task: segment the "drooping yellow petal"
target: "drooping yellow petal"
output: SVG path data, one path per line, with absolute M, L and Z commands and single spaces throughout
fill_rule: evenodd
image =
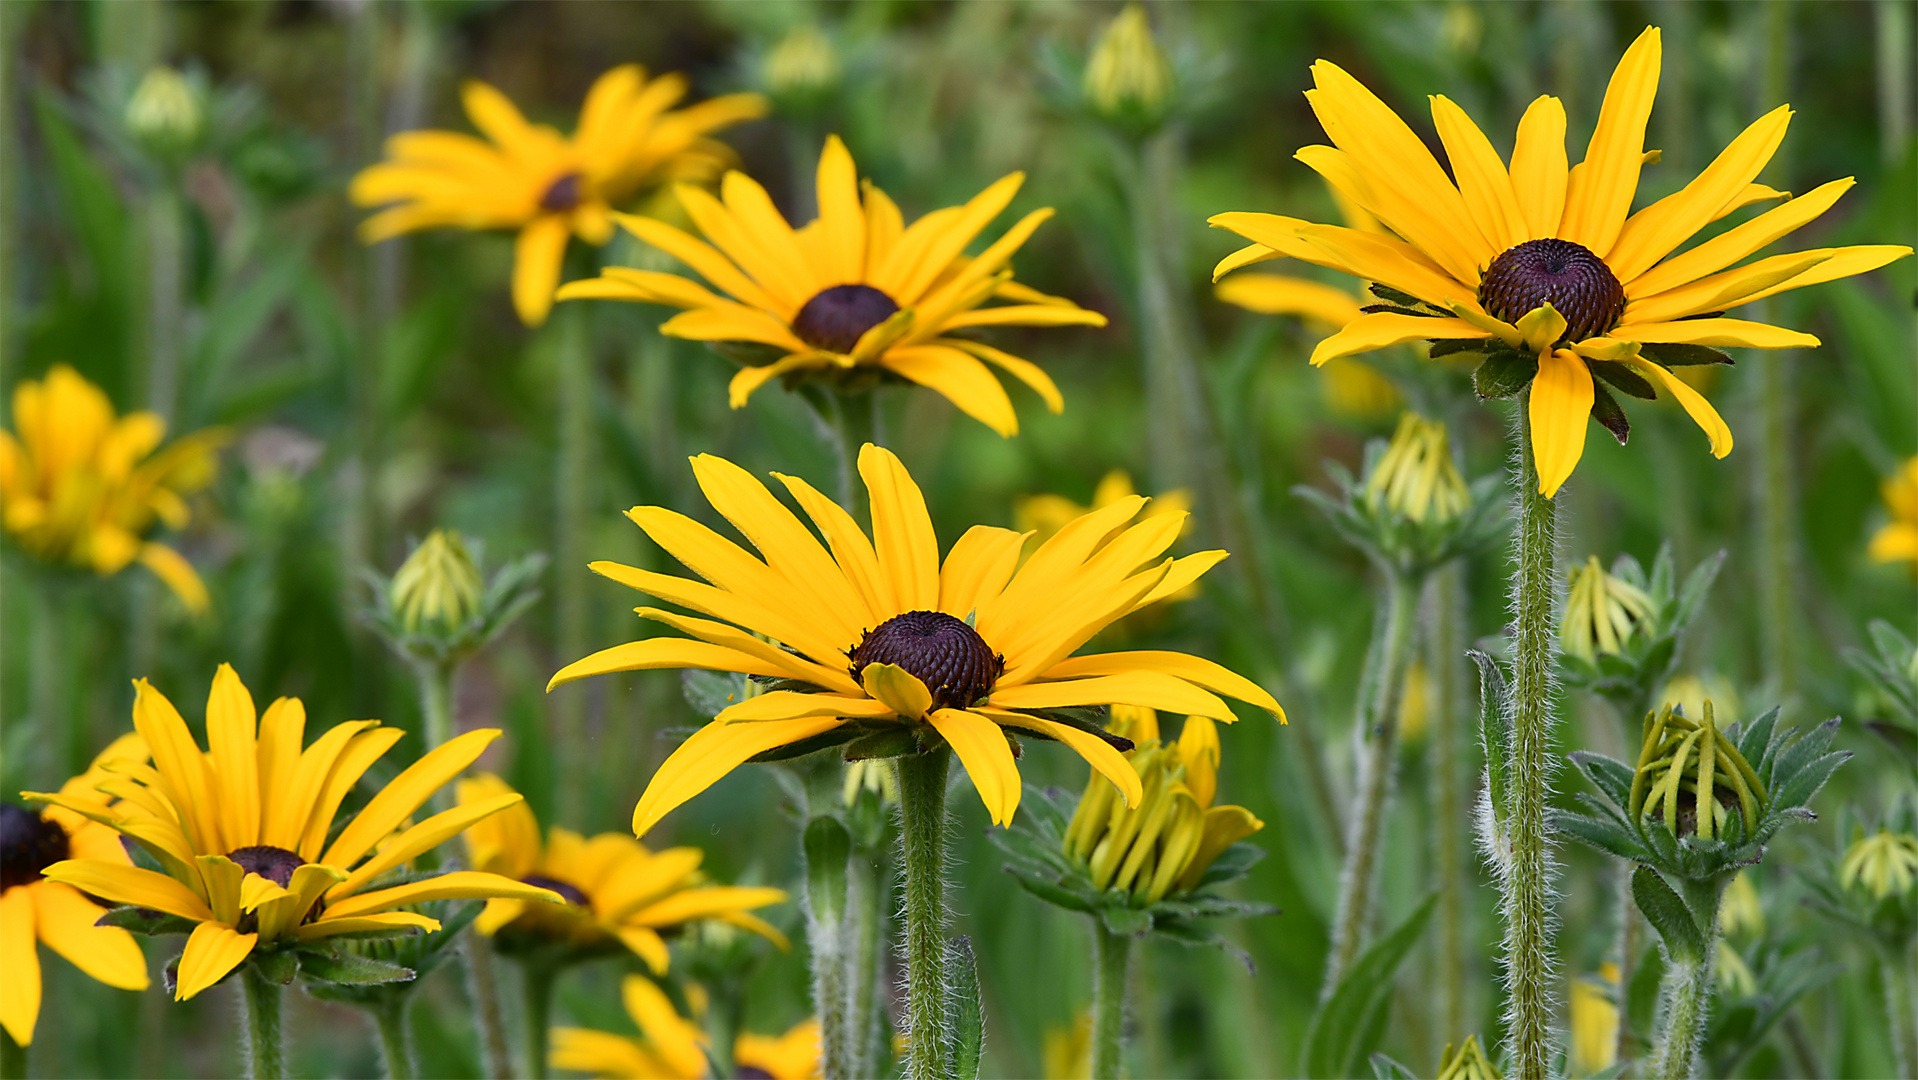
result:
M 668 757 L 649 782 L 633 813 L 633 832 L 642 838 L 661 817 L 707 788 L 748 759 L 762 752 L 829 731 L 844 722 L 836 716 L 816 716 L 793 720 L 779 720 L 755 723 L 726 723 L 715 721 L 700 729 Z
M 619 926 L 614 929 L 615 936 L 633 953 L 646 963 L 655 976 L 664 976 L 670 967 L 670 953 L 665 942 L 658 932 L 646 926 Z
M 1595 396 L 1594 385 L 1583 360 L 1568 350 L 1560 349 L 1540 354 L 1538 373 L 1531 385 L 1528 404 L 1532 448 L 1539 477 L 1539 492 L 1548 499 L 1554 497 L 1583 454 L 1588 420 Z
M 6 957 L 6 971 L 0 978 L 0 1026 L 17 1045 L 26 1046 L 32 1042 L 42 995 L 41 973 L 36 944 L 35 905 L 29 889 L 17 887 L 0 892 L 0 953 Z
M 1733 449 L 1733 438 L 1728 426 L 1705 398 L 1683 381 L 1678 379 L 1662 366 L 1641 357 L 1627 357 L 1620 360 L 1647 375 L 1673 395 L 1708 437 L 1714 457 L 1723 459 Z
M 708 1069 L 708 1061 L 700 1045 L 705 1039 L 698 1027 L 680 1018 L 666 994 L 655 984 L 642 976 L 628 976 L 622 982 L 622 996 L 626 1011 L 644 1034 L 646 1045 L 670 1070 L 662 1075 L 677 1077 L 697 1077 L 705 1075 Z
M 258 934 L 241 934 L 229 926 L 205 921 L 195 928 L 189 937 L 179 962 L 176 979 L 175 1001 L 189 1000 L 223 979 L 251 954 L 257 941 Z
M 1660 28 L 1649 26 L 1626 52 L 1614 71 L 1581 169 L 1568 186 L 1564 216 L 1557 232 L 1559 238 L 1581 244 L 1603 259 L 1609 254 L 1629 213 L 1643 162 L 1644 134 L 1658 86 L 1662 54 Z
M 198 614 L 206 612 L 210 605 L 210 596 L 202 580 L 190 562 L 173 549 L 163 544 L 149 541 L 140 545 L 136 558 L 162 581 L 191 613 Z
M 1009 826 L 1022 795 L 1022 782 L 1006 736 L 998 724 L 980 714 L 958 709 L 941 708 L 929 716 L 930 723 L 951 746 L 960 760 L 986 808 L 993 824 Z
M 878 361 L 881 365 L 910 381 L 937 391 L 961 410 L 1007 438 L 1018 433 L 1018 419 L 1004 388 L 985 365 L 965 351 L 947 346 L 926 344 L 889 349 Z M 967 314 L 973 316 L 1006 309 L 983 309 Z M 956 318 L 949 325 L 962 325 Z M 977 321 L 962 324 L 977 325 Z
M 520 231 L 516 242 L 512 292 L 515 310 L 524 324 L 532 328 L 542 325 L 551 309 L 559 283 L 565 247 L 570 235 L 570 228 L 565 218 L 557 215 L 543 215 L 527 223 Z
M 1051 413 L 1060 414 L 1064 409 L 1063 397 L 1056 384 L 1046 372 L 1036 364 L 986 344 L 958 338 L 940 338 L 928 343 L 959 348 L 1008 372 L 1038 393 Z
M 1098 736 L 1075 727 L 1012 711 L 987 707 L 981 707 L 973 710 L 1004 726 L 1019 727 L 1045 734 L 1068 746 L 1084 758 L 1092 767 L 1112 781 L 1121 794 L 1127 808 L 1137 808 L 1143 796 L 1142 784 L 1135 768 L 1118 750 Z

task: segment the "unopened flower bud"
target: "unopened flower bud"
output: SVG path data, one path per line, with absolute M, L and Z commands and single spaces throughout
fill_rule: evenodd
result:
M 1654 603 L 1644 590 L 1606 572 L 1596 556 L 1591 556 L 1585 565 L 1574 569 L 1570 578 L 1561 635 L 1562 648 L 1567 653 L 1590 662 L 1599 654 L 1620 654 L 1644 620 L 1653 615 Z
M 790 31 L 767 55 L 763 63 L 762 74 L 766 88 L 774 95 L 804 97 L 820 95 L 832 89 L 841 78 L 841 66 L 837 51 L 829 37 L 812 24 L 801 24 Z
M 413 551 L 394 576 L 390 593 L 393 612 L 408 633 L 437 630 L 449 632 L 459 629 L 479 611 L 484 586 L 478 568 L 457 532 L 436 529 Z
M 1104 30 L 1091 53 L 1083 78 L 1083 91 L 1089 104 L 1108 119 L 1129 121 L 1152 125 L 1164 114 L 1173 89 L 1173 73 L 1167 57 L 1154 38 L 1143 6 L 1132 2 Z
M 1472 498 L 1453 461 L 1445 425 L 1409 411 L 1403 413 L 1392 439 L 1372 469 L 1364 487 L 1364 499 L 1375 513 L 1382 510 L 1417 523 L 1443 524 L 1455 520 L 1468 509 Z
M 1486 1056 L 1474 1035 L 1466 1038 L 1464 1043 L 1455 1048 L 1448 1045 L 1442 1059 L 1438 1080 L 1503 1080 L 1503 1075 Z
M 1856 840 L 1844 855 L 1840 870 L 1840 882 L 1847 889 L 1856 889 L 1866 894 L 1875 902 L 1893 894 L 1910 895 L 1918 884 L 1918 839 L 1910 834 L 1890 832 L 1882 828 L 1873 835 Z
M 124 114 L 124 121 L 128 131 L 152 152 L 165 155 L 181 153 L 190 148 L 199 140 L 204 122 L 204 107 L 200 91 L 178 71 L 168 66 L 158 66 L 149 71 L 130 98 Z
M 1742 820 L 1744 837 L 1752 837 L 1769 794 L 1755 771 L 1731 740 L 1718 730 L 1711 701 L 1705 701 L 1703 720 L 1695 722 L 1669 706 L 1649 715 L 1630 795 L 1632 820 L 1658 819 L 1674 837 L 1695 835 L 1702 839 L 1723 838 L 1735 817 Z

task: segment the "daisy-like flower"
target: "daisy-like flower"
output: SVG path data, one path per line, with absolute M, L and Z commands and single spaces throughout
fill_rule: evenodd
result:
M 202 751 L 172 703 L 143 679 L 136 682 L 133 724 L 152 752 L 153 765 L 123 759 L 106 762 L 99 792 L 120 800 L 108 808 L 95 799 L 60 793 L 24 793 L 113 829 L 142 847 L 165 872 L 83 855 L 46 867 L 45 877 L 113 902 L 156 911 L 194 925 L 178 965 L 175 998 L 184 1001 L 218 982 L 258 950 L 293 947 L 342 934 L 439 929 L 437 920 L 398 908 L 437 899 L 502 897 L 560 902 L 558 893 L 486 872 L 453 872 L 379 889 L 378 880 L 486 817 L 521 801 L 515 793 L 440 813 L 402 830 L 409 817 L 501 734 L 496 730 L 471 731 L 438 747 L 402 771 L 335 835 L 333 817 L 363 775 L 404 733 L 369 720 L 339 724 L 303 748 L 306 716 L 300 700 L 281 697 L 259 716 L 250 694 L 230 666 L 222 664 L 214 678 L 206 711 L 209 750 Z
M 1647 156 L 1642 143 L 1660 71 L 1660 32 L 1649 27 L 1624 55 L 1613 76 L 1583 162 L 1568 166 L 1563 104 L 1543 95 L 1523 115 L 1509 164 L 1461 109 L 1442 95 L 1431 98 L 1434 122 L 1451 169 L 1442 168 L 1416 133 L 1356 79 L 1326 60 L 1313 65 L 1315 87 L 1306 96 L 1334 145 L 1305 147 L 1295 155 L 1391 230 L 1388 237 L 1263 213 L 1225 213 L 1209 220 L 1255 242 L 1219 263 L 1215 277 L 1263 259 L 1286 255 L 1367 279 L 1385 301 L 1319 344 L 1313 363 L 1415 340 L 1438 340 L 1436 350 L 1487 350 L 1498 377 L 1479 381 L 1510 395 L 1530 383 L 1528 412 L 1542 495 L 1554 496 L 1583 453 L 1587 414 L 1596 417 L 1622 439 L 1628 429 L 1617 403 L 1594 378 L 1635 397 L 1655 397 L 1654 383 L 1672 395 L 1705 431 L 1716 457 L 1731 452 L 1731 431 L 1706 400 L 1667 369 L 1676 364 L 1728 362 L 1720 347 L 1789 348 L 1819 345 L 1811 335 L 1722 315 L 1731 308 L 1792 289 L 1869 271 L 1910 253 L 1909 246 L 1881 245 L 1815 249 L 1734 264 L 1825 212 L 1854 180 L 1831 182 L 1673 255 L 1709 224 L 1753 203 L 1783 196 L 1754 181 L 1783 139 L 1791 110 L 1782 105 L 1747 128 L 1695 180 L 1634 214 L 1630 209 Z
M 0 977 L 0 1025 L 18 1046 L 31 1045 L 42 996 L 42 982 L 36 940 L 45 944 L 95 980 L 126 990 L 144 990 L 149 982 L 144 954 L 126 929 L 95 925 L 106 910 L 71 886 L 44 878 L 44 869 L 73 856 L 132 866 L 116 832 L 64 807 L 47 807 L 37 812 L 11 803 L 0 805 L 0 951 L 7 959 Z M 86 772 L 68 781 L 61 789 L 62 796 L 106 809 L 107 803 L 94 786 L 109 775 L 102 768 L 111 761 L 145 762 L 145 747 L 136 734 L 115 741 L 95 759 Z
M 1184 515 L 1163 515 L 1131 524 L 1148 502 L 1135 495 L 1073 521 L 1019 564 L 1026 533 L 975 525 L 941 557 L 921 491 L 894 454 L 868 443 L 857 459 L 873 507 L 871 540 L 847 512 L 801 479 L 776 474 L 826 539 L 824 545 L 762 483 L 734 464 L 708 454 L 692 459 L 696 478 L 711 504 L 760 550 L 763 560 L 686 516 L 658 507 L 635 507 L 627 515 L 663 548 L 712 584 L 606 562 L 591 564 L 596 573 L 713 618 L 695 618 L 649 607 L 638 612 L 692 636 L 649 638 L 604 650 L 560 670 L 548 687 L 602 673 L 653 668 L 700 668 L 741 673 L 778 684 L 727 708 L 674 752 L 655 774 L 634 811 L 633 830 L 642 836 L 664 815 L 752 757 L 782 748 L 811 749 L 868 736 L 879 757 L 949 743 L 997 824 L 1009 823 L 1021 797 L 1014 733 L 1064 742 L 1120 787 L 1129 806 L 1141 798 L 1141 779 L 1120 752 L 1132 745 L 1060 710 L 1121 703 L 1235 720 L 1219 692 L 1256 705 L 1284 720 L 1279 704 L 1257 684 L 1210 661 L 1172 651 L 1135 651 L 1073 657 L 1074 652 L 1115 619 L 1178 592 L 1226 556 L 1222 550 L 1160 560 L 1184 524 Z
M 700 920 L 719 920 L 751 930 L 787 949 L 786 937 L 751 911 L 787 899 L 785 891 L 768 887 L 711 886 L 697 872 L 704 853 L 690 846 L 652 852 L 628 834 L 603 834 L 589 838 L 555 825 L 542 842 L 539 821 L 522 801 L 469 828 L 464 841 L 473 867 L 553 891 L 565 898 L 565 905 L 533 904 L 518 898 L 491 899 L 474 925 L 484 935 L 568 943 L 584 950 L 623 946 L 645 961 L 656 975 L 666 974 L 670 955 L 660 931 L 672 932 Z M 457 783 L 460 806 L 485 805 L 513 792 L 499 777 L 486 774 Z
M 1032 387 L 1055 414 L 1063 410 L 1063 396 L 1039 366 L 983 343 L 948 334 L 977 326 L 1104 326 L 1104 316 L 1013 282 L 1008 261 L 1053 210 L 1032 211 L 974 258 L 963 251 L 1006 207 L 1024 180 L 1021 172 L 1003 178 L 962 206 L 933 211 L 907 227 L 896 204 L 870 181 L 860 185 L 853 158 L 835 135 L 826 144 L 817 171 L 819 218 L 796 231 L 785 221 L 762 186 L 739 171 L 726 173 L 718 197 L 684 184 L 676 192 L 708 243 L 654 219 L 615 214 L 621 226 L 700 273 L 723 296 L 679 275 L 619 267 L 560 289 L 559 299 L 608 299 L 661 304 L 687 309 L 660 327 L 667 336 L 761 347 L 767 362 L 745 366 L 730 382 L 731 406 L 741 408 L 756 389 L 777 377 L 817 371 L 851 379 L 885 372 L 938 391 L 964 411 L 1007 437 L 1019 430 L 1012 402 L 986 364 L 997 366 Z M 995 298 L 1012 303 L 981 307 Z
M 158 414 L 143 411 L 117 416 L 107 394 L 66 365 L 54 365 L 43 380 L 21 380 L 13 395 L 14 432 L 0 431 L 0 517 L 5 530 L 22 549 L 46 561 L 111 576 L 136 560 L 160 577 L 191 611 L 204 611 L 209 603 L 206 588 L 189 562 L 166 544 L 141 539 L 157 521 L 177 530 L 191 517 L 184 498 L 209 485 L 218 467 L 214 452 L 226 439 L 217 428 L 198 432 L 161 447 L 167 424 Z
M 1907 460 L 1897 472 L 1883 481 L 1881 488 L 1882 497 L 1891 519 L 1872 536 L 1869 549 L 1870 558 L 1878 562 L 1907 562 L 1918 570 L 1918 454 Z
M 638 1038 L 583 1028 L 554 1028 L 549 1061 L 553 1067 L 586 1073 L 609 1080 L 698 1080 L 709 1075 L 709 1063 L 705 1049 L 711 1040 L 695 1022 L 680 1015 L 663 989 L 641 975 L 629 975 L 622 982 L 622 999 L 627 1012 L 641 1033 Z
M 624 65 L 603 73 L 588 92 L 575 133 L 569 138 L 547 125 L 529 123 L 505 95 L 484 82 L 469 81 L 461 90 L 467 116 L 486 139 L 442 130 L 406 131 L 387 140 L 387 160 L 361 171 L 351 184 L 350 197 L 361 206 L 387 206 L 360 226 L 363 240 L 372 243 L 417 230 L 445 227 L 518 230 L 512 298 L 519 316 L 529 327 L 543 323 L 550 309 L 569 235 L 600 246 L 612 236 L 611 207 L 648 185 L 665 181 L 711 179 L 732 159 L 729 149 L 706 137 L 710 132 L 765 114 L 765 99 L 755 94 L 726 95 L 678 110 L 670 108 L 689 90 L 685 77 L 675 73 L 649 80 L 640 65 Z
M 741 1077 L 759 1077 L 765 1080 L 815 1080 L 820 1076 L 821 1030 L 818 1018 L 807 1018 L 779 1036 L 765 1036 L 750 1032 L 742 1033 L 734 1042 L 735 1075 Z

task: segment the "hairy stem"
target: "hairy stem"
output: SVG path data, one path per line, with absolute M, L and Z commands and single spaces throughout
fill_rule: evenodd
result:
M 946 1072 L 946 1053 L 950 1038 L 947 1003 L 945 869 L 947 820 L 945 802 L 947 774 L 951 753 L 948 747 L 930 752 L 896 758 L 901 812 L 901 869 L 904 897 L 904 936 L 902 951 L 905 970 L 906 1080 L 933 1080 Z
M 843 1080 L 860 1075 L 857 1063 L 859 1032 L 851 1014 L 848 980 L 850 973 L 849 943 L 846 932 L 847 913 L 842 911 L 838 920 L 829 922 L 809 910 L 808 935 L 812 956 L 812 993 L 814 1008 L 820 1027 L 820 1074 L 827 1080 Z
M 1133 942 L 1131 935 L 1113 933 L 1096 914 L 1092 919 L 1094 934 L 1094 964 L 1092 1020 L 1091 1076 L 1095 1080 L 1116 1080 L 1121 1075 L 1128 974 Z
M 1432 825 L 1439 894 L 1438 990 L 1442 997 L 1440 1013 L 1447 1039 L 1465 1031 L 1468 990 L 1465 953 L 1467 936 L 1463 869 L 1465 838 L 1463 823 L 1470 821 L 1461 786 L 1461 752 L 1469 727 L 1460 722 L 1466 707 L 1463 674 L 1465 606 L 1464 566 L 1456 561 L 1436 571 L 1430 589 L 1429 667 L 1432 672 L 1436 707 L 1433 717 L 1434 772 Z
M 462 954 L 479 1034 L 483 1069 L 489 1080 L 508 1080 L 513 1074 L 513 1065 L 501 1004 L 497 970 L 490 942 L 469 929 Z
M 1546 820 L 1552 781 L 1549 747 L 1555 685 L 1552 668 L 1556 629 L 1555 606 L 1559 583 L 1555 561 L 1556 505 L 1539 493 L 1539 478 L 1532 450 L 1528 393 L 1517 401 L 1517 453 L 1513 479 L 1518 506 L 1510 635 L 1513 666 L 1511 692 L 1512 735 L 1507 766 L 1510 805 L 1504 809 L 1510 845 L 1510 865 L 1500 877 L 1504 927 L 1503 958 L 1508 995 L 1507 1034 L 1517 1080 L 1545 1080 L 1552 1056 L 1553 983 L 1550 969 L 1552 950 L 1552 863 Z
M 282 987 L 268 979 L 253 962 L 241 965 L 244 1045 L 243 1052 L 246 1075 L 253 1080 L 276 1080 L 287 1076 L 282 1025 Z
M 1381 839 L 1396 768 L 1399 708 L 1412 642 L 1422 576 L 1388 569 L 1388 579 L 1380 599 L 1377 620 L 1384 629 L 1375 661 L 1360 694 L 1359 726 L 1362 749 L 1354 805 L 1346 816 L 1349 831 L 1340 883 L 1340 894 L 1320 999 L 1327 999 L 1355 958 L 1361 945 L 1375 885 Z
M 848 1018 L 852 1039 L 852 1076 L 873 1076 L 881 1059 L 883 1034 L 880 1023 L 882 960 L 887 922 L 883 908 L 885 894 L 883 871 L 878 858 L 855 847 L 848 878 L 848 916 L 853 938 L 847 951 L 848 973 Z
M 1618 977 L 1616 983 L 1620 1006 L 1620 1019 L 1617 1029 L 1615 1056 L 1617 1061 L 1627 1061 L 1636 1056 L 1635 1040 L 1623 1007 L 1640 947 L 1641 925 L 1632 891 L 1631 882 L 1634 865 L 1630 863 L 1620 863 L 1621 878 L 1619 901 L 1619 918 L 1617 952 Z
M 387 1075 L 394 1080 L 413 1080 L 419 1073 L 414 1054 L 408 1019 L 411 995 L 404 993 L 388 994 L 381 1006 L 371 1010 L 378 1034 L 382 1058 L 387 1070 Z
M 535 962 L 521 963 L 522 1017 L 524 1040 L 521 1076 L 541 1080 L 549 1076 L 548 1044 L 556 969 L 549 965 Z

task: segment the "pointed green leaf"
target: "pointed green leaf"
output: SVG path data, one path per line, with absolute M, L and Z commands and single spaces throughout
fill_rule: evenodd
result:
M 1632 893 L 1637 906 L 1660 936 L 1674 961 L 1686 965 L 1700 963 L 1705 956 L 1709 944 L 1685 903 L 1657 872 L 1645 866 L 1638 866 L 1632 875 Z
M 951 979 L 948 996 L 948 1027 L 953 1039 L 949 1062 L 949 1075 L 959 1080 L 978 1080 L 983 1050 L 984 1028 L 977 964 L 969 937 L 961 935 L 950 939 L 947 952 L 947 970 Z
M 845 913 L 848 887 L 848 863 L 851 851 L 851 837 L 844 825 L 833 816 L 818 816 L 807 823 L 803 838 L 807 887 L 806 904 L 811 916 L 825 928 L 837 927 Z
M 1312 1017 L 1302 1053 L 1302 1067 L 1307 1077 L 1354 1077 L 1372 1047 L 1366 1044 L 1367 1021 L 1386 1003 L 1398 971 L 1422 935 L 1436 904 L 1437 894 L 1433 892 L 1397 927 L 1364 949 Z

